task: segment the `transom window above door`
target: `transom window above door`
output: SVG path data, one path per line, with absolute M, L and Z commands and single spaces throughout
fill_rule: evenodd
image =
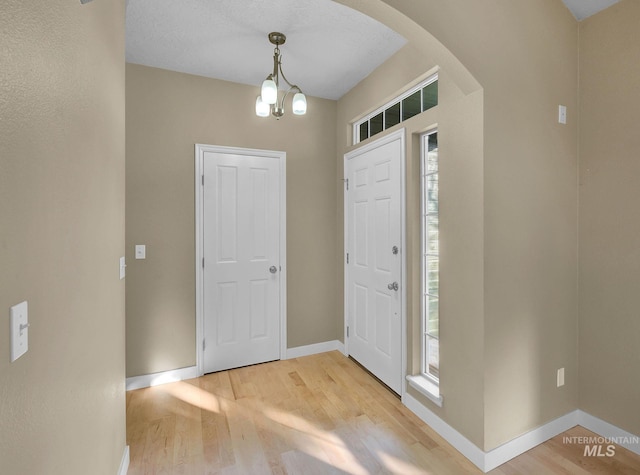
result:
M 437 105 L 438 105 L 438 75 L 436 73 L 413 87 L 407 90 L 384 105 L 357 121 L 353 125 L 353 143 L 354 145 L 396 125 Z

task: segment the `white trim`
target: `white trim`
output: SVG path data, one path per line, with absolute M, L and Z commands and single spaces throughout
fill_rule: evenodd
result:
M 618 439 L 636 439 L 640 436 L 630 433 L 596 417 L 577 409 L 513 439 L 498 447 L 487 452 L 483 451 L 452 427 L 406 392 L 402 399 L 403 404 L 473 463 L 485 473 L 503 464 L 527 451 L 572 428 L 579 425 L 605 438 Z M 618 445 L 640 455 L 640 444 L 626 443 L 620 443 L 614 440 L 615 445 Z
M 137 389 L 155 386 L 167 383 L 181 381 L 186 379 L 190 379 L 198 377 L 197 366 L 192 366 L 183 368 L 161 372 L 150 374 L 137 376 L 126 378 L 126 391 Z
M 603 420 L 582 411 L 578 409 L 578 424 L 583 427 L 597 434 L 602 437 L 616 439 L 638 439 L 639 435 L 634 435 Z M 616 443 L 614 444 L 625 448 L 639 455 L 640 455 L 640 444 L 620 443 Z
M 420 295 L 426 295 L 427 289 L 427 270 L 425 266 L 427 231 L 427 222 L 430 218 L 425 207 L 427 188 L 426 178 L 427 173 L 426 164 L 428 151 L 428 142 L 430 137 L 438 133 L 437 125 L 420 134 L 420 257 Z M 421 371 L 424 375 L 422 380 L 417 377 L 409 382 L 416 383 L 415 388 L 420 391 L 441 407 L 442 399 L 439 395 L 439 375 L 435 376 L 429 373 L 428 357 L 425 336 L 434 337 L 427 333 L 427 310 L 425 306 L 425 298 L 420 298 L 420 345 Z M 437 161 L 437 170 L 428 174 L 439 176 L 439 155 Z M 438 348 L 438 367 L 440 360 L 440 352 Z M 440 214 L 438 210 L 436 220 L 440 220 Z M 440 263 L 440 256 L 438 252 L 438 266 Z
M 443 403 L 443 398 L 439 391 L 439 386 L 423 375 L 407 375 L 406 378 L 410 385 L 412 387 L 430 400 L 439 407 L 442 407 Z
M 306 356 L 337 350 L 344 354 L 344 344 L 338 340 L 328 341 L 319 343 L 290 348 L 286 350 L 286 359 L 291 359 Z
M 400 397 L 406 393 L 406 385 L 403 378 L 407 375 L 407 347 L 407 295 L 406 288 L 408 284 L 407 275 L 407 250 L 406 215 L 406 129 L 402 128 L 398 132 L 401 142 L 401 247 L 401 313 L 401 380 L 402 380 Z
M 117 475 L 127 475 L 128 470 L 130 461 L 130 450 L 129 445 L 125 446 L 120 465 Z
M 578 425 L 578 411 L 575 410 L 549 422 L 518 437 L 488 452 L 484 452 L 484 467 L 479 467 L 487 472 L 558 435 Z
M 204 243 L 202 239 L 203 227 L 203 194 L 202 177 L 204 170 L 204 153 L 206 152 L 253 156 L 276 159 L 280 165 L 280 241 L 279 245 L 280 261 L 280 359 L 284 359 L 287 351 L 287 270 L 286 247 L 286 152 L 199 144 L 195 144 L 195 232 L 196 258 L 195 262 L 196 276 L 196 362 L 197 376 L 202 376 L 204 372 L 204 352 L 202 343 L 204 339 L 204 294 L 203 290 L 204 270 L 201 264 L 204 256 Z
M 484 452 L 475 445 L 460 433 L 431 411 L 424 406 L 407 392 L 402 397 L 403 404 L 424 422 L 427 424 L 463 455 L 482 470 L 484 469 Z
M 485 473 L 518 456 L 536 446 L 579 424 L 579 411 L 575 410 L 526 433 L 488 452 L 483 451 L 439 417 L 424 406 L 409 394 L 405 394 L 402 399 L 403 404 L 433 429 L 457 450 Z
M 203 256 L 203 244 L 202 240 L 204 221 L 204 207 L 202 202 L 204 198 L 203 193 L 202 178 L 204 170 L 203 155 L 200 144 L 195 144 L 195 181 L 194 185 L 195 191 L 195 244 L 196 258 L 195 262 L 196 298 L 196 365 L 197 375 L 200 376 L 204 374 L 203 349 L 202 349 L 204 337 L 204 298 L 202 290 L 204 279 L 204 271 L 201 264 Z
M 343 178 L 348 179 L 347 166 L 348 160 L 388 143 L 400 140 L 401 150 L 400 168 L 401 220 L 401 280 L 400 284 L 401 302 L 401 390 L 400 397 L 404 396 L 406 389 L 404 379 L 406 374 L 407 360 L 406 350 L 407 346 L 407 326 L 406 322 L 407 306 L 407 300 L 406 285 L 407 281 L 406 268 L 407 243 L 406 230 L 406 128 L 401 128 L 396 131 L 385 135 L 383 131 L 381 137 L 362 145 L 345 154 L 343 160 Z M 348 198 L 346 194 L 346 189 L 343 189 L 343 246 L 344 250 L 343 263 L 344 281 L 343 285 L 344 291 L 343 313 L 344 325 L 344 355 L 349 356 L 347 331 L 348 321 L 348 266 L 346 262 L 346 256 L 348 240 Z

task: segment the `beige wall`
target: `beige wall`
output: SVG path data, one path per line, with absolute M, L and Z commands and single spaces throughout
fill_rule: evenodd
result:
M 439 105 L 438 121 L 451 120 L 450 131 L 441 123 L 442 157 L 446 157 L 447 134 L 451 132 L 450 145 L 459 143 L 457 164 L 472 164 L 484 179 L 481 185 L 474 181 L 467 167 L 451 169 L 449 179 L 457 191 L 474 190 L 473 195 L 451 197 L 457 207 L 466 202 L 483 208 L 467 210 L 472 220 L 461 222 L 462 230 L 478 233 L 470 249 L 455 243 L 470 254 L 466 263 L 461 255 L 443 255 L 442 272 L 443 285 L 465 286 L 466 291 L 450 290 L 449 298 L 466 310 L 442 307 L 443 418 L 486 451 L 575 408 L 577 384 L 577 211 L 577 88 L 578 26 L 560 0 L 466 2 L 462 0 L 443 2 L 416 2 L 404 0 L 384 0 L 387 6 L 393 7 L 431 34 L 453 54 L 416 62 L 425 68 L 446 59 L 443 67 L 465 98 L 450 106 Z M 399 87 L 402 75 L 396 72 L 387 79 L 379 76 L 379 93 L 364 97 L 338 123 L 381 104 L 394 87 Z M 342 1 L 395 27 L 400 33 L 415 32 L 415 25 L 399 19 L 379 2 L 346 1 Z M 455 421 L 451 400 L 462 408 L 465 403 L 481 404 L 484 421 Z M 557 123 L 558 104 L 568 106 L 570 123 L 563 127 Z M 457 379 L 465 370 L 477 379 L 445 383 L 447 366 Z M 568 381 L 562 389 L 555 389 L 556 369 L 564 366 Z M 473 96 L 473 82 L 464 74 L 465 66 L 482 88 L 482 98 Z M 483 106 L 482 118 L 464 114 L 466 108 Z M 448 318 L 453 319 L 451 332 L 469 330 L 469 334 L 446 336 Z M 405 82 L 421 68 L 414 65 L 405 67 Z M 417 50 L 429 52 L 426 39 L 414 44 Z M 457 187 L 459 176 L 469 173 L 467 186 Z M 408 320 L 415 322 L 416 303 L 409 311 Z M 411 272 L 409 286 L 415 289 L 417 273 Z M 481 165 L 468 156 L 475 151 Z M 445 350 L 445 340 L 451 338 L 451 346 Z
M 309 98 L 309 114 L 301 117 L 288 114 L 281 120 L 257 118 L 253 111 L 259 88 L 130 64 L 126 66 L 127 109 L 127 183 L 126 250 L 129 263 L 127 285 L 127 376 L 134 376 L 195 365 L 195 300 L 194 143 L 286 151 L 287 155 L 287 184 L 288 348 L 336 339 L 334 278 L 335 272 L 336 198 L 334 192 L 336 180 L 335 145 L 335 101 Z M 147 244 L 147 260 L 134 260 L 134 244 Z
M 638 31 L 640 23 L 640 2 L 624 0 L 611 8 L 582 22 L 580 28 L 580 265 L 579 279 L 580 301 L 579 350 L 580 376 L 579 408 L 635 434 L 640 434 L 640 337 L 640 294 L 637 289 L 640 278 L 640 185 L 640 136 L 637 131 L 640 120 L 640 46 Z
M 342 156 L 349 148 L 347 122 L 385 101 L 407 83 L 435 65 L 441 67 L 441 102 L 437 109 L 408 121 L 408 256 L 417 255 L 417 133 L 438 123 L 442 163 L 442 232 L 450 247 L 443 251 L 442 410 L 420 400 L 485 451 L 578 406 L 578 348 L 580 365 L 579 408 L 634 433 L 640 433 L 636 299 L 638 226 L 633 205 L 640 197 L 632 177 L 637 176 L 638 46 L 634 38 L 640 14 L 638 3 L 626 0 L 580 24 L 580 229 L 577 225 L 578 26 L 559 0 L 440 2 L 342 0 L 346 4 L 383 21 L 410 39 L 410 44 L 338 103 L 310 98 L 310 115 L 276 122 L 232 113 L 244 102 L 251 111 L 256 88 L 131 65 L 127 66 L 127 375 L 132 376 L 195 364 L 194 296 L 193 143 L 203 143 L 284 150 L 288 153 L 289 348 L 342 336 Z M 116 278 L 118 256 L 124 254 L 124 2 L 22 2 L 7 0 L 0 20 L 3 73 L 0 97 L 0 228 L 0 300 L 4 309 L 25 299 L 30 302 L 30 351 L 15 363 L 0 358 L 0 458 L 4 470 L 17 473 L 116 473 L 124 445 L 124 283 Z M 416 370 L 418 268 L 408 268 L 410 370 Z M 556 123 L 557 104 L 569 106 L 569 125 Z M 148 259 L 135 262 L 132 246 L 147 243 Z M 555 389 L 555 370 L 566 367 L 567 386 Z M 9 354 L 8 332 L 0 332 L 0 353 Z M 579 294 L 576 279 L 578 236 L 580 241 Z
M 97 1 L 84 6 L 77 1 L 4 0 L 0 17 L 0 230 L 0 314 L 0 471 L 5 474 L 117 474 L 125 445 L 124 348 L 124 282 L 118 279 L 118 259 L 124 251 L 124 1 Z M 29 306 L 29 351 L 17 361 L 9 363 L 9 307 L 27 299 Z

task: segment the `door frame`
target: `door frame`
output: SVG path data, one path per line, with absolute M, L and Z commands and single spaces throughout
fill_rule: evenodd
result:
M 204 371 L 204 269 L 202 264 L 204 256 L 203 226 L 204 222 L 204 199 L 203 186 L 204 156 L 206 152 L 251 156 L 279 160 L 280 190 L 279 203 L 280 207 L 279 246 L 281 271 L 279 272 L 280 278 L 280 309 L 280 359 L 285 359 L 287 344 L 287 277 L 286 244 L 286 152 L 201 144 L 195 144 L 195 240 L 196 306 L 196 367 L 198 376 L 202 376 Z
M 381 146 L 399 140 L 401 148 L 400 166 L 401 236 L 400 264 L 401 268 L 400 284 L 401 302 L 401 364 L 402 380 L 400 397 L 403 398 L 406 390 L 407 345 L 406 300 L 406 260 L 407 252 L 406 229 L 406 129 L 402 128 L 397 131 L 389 134 L 358 147 L 345 154 L 343 160 L 343 180 L 348 179 L 347 166 L 349 160 Z M 343 310 L 344 316 L 344 349 L 345 355 L 349 356 L 349 340 L 347 336 L 347 327 L 349 323 L 349 296 L 348 289 L 349 279 L 349 270 L 346 259 L 349 227 L 348 216 L 348 199 L 346 185 L 343 190 L 344 238 L 343 245 L 344 253 L 343 257 L 344 279 L 344 306 Z

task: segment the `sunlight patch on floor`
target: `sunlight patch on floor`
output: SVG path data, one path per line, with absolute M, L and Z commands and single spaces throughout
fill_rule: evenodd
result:
M 161 387 L 162 391 L 166 392 L 174 397 L 194 406 L 201 408 L 201 409 L 219 414 L 221 411 L 221 402 L 216 396 L 198 387 L 188 383 L 182 382 L 178 382 L 174 383 L 166 384 Z
M 377 454 L 386 469 L 393 473 L 399 473 L 408 475 L 412 474 L 431 475 L 431 472 L 416 466 L 387 453 L 379 451 Z
M 287 412 L 268 408 L 261 410 L 265 416 L 276 423 L 294 430 L 300 433 L 300 437 L 295 437 L 290 442 L 303 452 L 323 462 L 348 473 L 356 475 L 365 475 L 369 472 L 364 468 L 342 440 L 335 434 L 318 428 L 303 418 Z

